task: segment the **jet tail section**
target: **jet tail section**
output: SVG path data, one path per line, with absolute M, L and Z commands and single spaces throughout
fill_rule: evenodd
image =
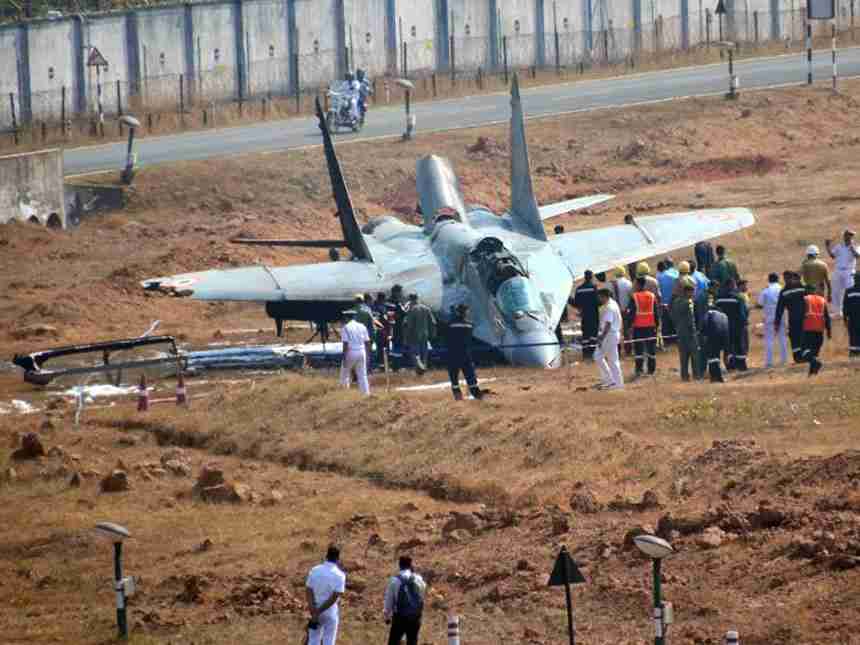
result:
M 337 158 L 322 108 L 317 97 L 316 102 L 316 112 L 322 134 L 325 154 L 334 197 L 337 207 L 345 243 L 356 259 L 373 262 L 371 254 L 358 225 L 348 189 Z
M 534 194 L 530 171 L 527 143 L 526 144 L 523 113 L 518 84 L 518 77 L 514 73 L 511 94 L 511 130 L 510 134 L 511 144 L 511 203 L 510 214 L 513 228 L 517 231 L 538 240 L 546 241 L 547 237 L 543 227 L 542 220 Z

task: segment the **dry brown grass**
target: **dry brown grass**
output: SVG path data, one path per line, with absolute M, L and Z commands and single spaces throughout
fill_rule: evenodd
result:
M 590 582 L 575 591 L 582 643 L 642 643 L 649 639 L 647 565 L 620 547 L 624 533 L 635 524 L 654 524 L 664 512 L 687 516 L 721 504 L 748 513 L 763 499 L 792 514 L 797 525 L 752 533 L 710 552 L 697 547 L 693 536 L 677 538 L 681 552 L 667 567 L 666 595 L 677 604 L 673 642 L 713 642 L 730 627 L 739 627 L 745 643 L 850 643 L 856 630 L 858 570 L 835 572 L 823 561 L 788 558 L 788 544 L 824 530 L 849 543 L 858 536 L 856 512 L 818 510 L 821 498 L 849 499 L 856 471 L 857 365 L 844 363 L 846 336 L 838 324 L 834 342 L 825 346 L 826 371 L 811 382 L 799 368 L 755 373 L 721 387 L 677 383 L 673 353 L 661 354 L 659 377 L 634 384 L 623 394 L 576 391 L 596 379 L 590 365 L 549 373 L 499 368 L 481 370 L 495 394 L 485 402 L 451 406 L 448 392 L 384 393 L 384 379 L 374 378 L 376 396 L 366 401 L 334 387 L 334 374 L 290 375 L 237 383 L 189 384 L 192 395 L 207 393 L 187 410 L 164 404 L 139 417 L 129 401 L 109 410 L 88 410 L 82 429 L 72 429 L 67 415 L 42 437 L 81 461 L 63 461 L 69 470 L 108 472 L 120 458 L 132 469 L 132 493 L 99 495 L 95 478 L 72 491 L 58 474 L 61 458 L 16 467 L 18 479 L 0 486 L 0 574 L 5 582 L 0 617 L 4 643 L 107 643 L 113 635 L 109 547 L 93 539 L 88 528 L 105 518 L 127 523 L 136 536 L 128 545 L 127 571 L 144 578 L 131 610 L 137 643 L 269 643 L 298 640 L 303 618 L 297 610 L 247 617 L 229 597 L 237 588 L 279 571 L 279 588 L 300 597 L 303 575 L 331 538 L 343 542 L 350 576 L 366 585 L 347 594 L 342 644 L 380 642 L 385 630 L 378 617 L 383 577 L 390 572 L 397 543 L 418 536 L 426 543 L 413 549 L 420 567 L 435 576 L 426 640 L 441 642 L 446 605 L 464 615 L 464 641 L 481 644 L 559 641 L 564 636 L 563 593 L 545 588 L 547 572 L 562 540 L 573 549 Z M 737 104 L 711 99 L 529 122 L 536 189 L 542 202 L 598 191 L 619 192 L 619 198 L 601 209 L 560 219 L 570 230 L 618 222 L 627 212 L 662 212 L 698 206 L 750 205 L 759 217 L 758 226 L 724 240 L 756 292 L 769 272 L 798 264 L 805 244 L 832 236 L 860 216 L 855 187 L 859 166 L 854 129 L 860 85 L 852 81 L 838 98 L 816 89 L 744 94 Z M 19 225 L 3 229 L 1 345 L 7 354 L 42 341 L 14 339 L 9 332 L 22 322 L 58 325 L 57 343 L 125 335 L 160 317 L 164 330 L 204 345 L 218 329 L 271 328 L 258 308 L 145 297 L 135 286 L 138 279 L 214 265 L 314 261 L 318 254 L 234 248 L 224 241 L 244 229 L 261 236 L 331 237 L 335 227 L 318 150 L 145 169 L 126 213 L 88 222 L 67 234 Z M 411 204 L 415 157 L 433 150 L 450 155 L 462 177 L 468 201 L 503 208 L 507 200 L 505 153 L 476 155 L 466 150 L 478 135 L 505 142 L 504 128 L 484 128 L 398 144 L 358 144 L 339 148 L 355 199 L 364 217 Z M 189 501 L 190 478 L 142 480 L 134 465 L 157 460 L 170 444 L 186 445 L 196 472 L 207 460 L 221 463 L 230 477 L 264 493 L 276 487 L 285 494 L 281 505 L 214 507 Z M 570 532 L 554 536 L 551 518 L 581 480 L 604 502 L 654 489 L 664 509 L 570 515 Z M 520 523 L 454 543 L 440 538 L 447 511 L 479 511 L 483 505 L 516 509 Z M 720 461 L 713 440 L 750 439 L 767 454 L 747 462 Z M 43 418 L 0 416 L 0 440 L 11 446 L 19 432 L 38 429 Z M 201 605 L 175 601 L 185 575 L 202 575 L 208 583 Z M 16 376 L 3 375 L 0 384 L 6 397 L 32 395 Z M 625 161 L 617 152 L 638 139 L 648 154 Z M 349 524 L 355 514 L 375 514 L 378 525 Z M 375 532 L 388 544 L 384 550 L 365 547 Z M 761 341 L 754 336 L 752 365 L 761 365 Z M 756 175 L 754 155 L 775 161 Z M 130 435 L 142 440 L 135 447 L 121 447 L 117 439 Z M 200 554 L 192 549 L 208 537 L 215 548 Z M 415 382 L 411 374 L 398 374 L 394 384 Z M 437 371 L 423 382 L 445 380 Z M 676 493 L 682 479 L 690 496 Z

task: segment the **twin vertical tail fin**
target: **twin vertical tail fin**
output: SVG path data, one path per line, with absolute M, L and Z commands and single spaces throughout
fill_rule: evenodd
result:
M 511 128 L 510 132 L 511 164 L 511 200 L 510 215 L 513 228 L 520 233 L 541 241 L 547 240 L 540 213 L 533 190 L 525 132 L 524 120 L 517 75 L 514 73 L 511 94 Z
M 316 112 L 322 134 L 325 155 L 334 197 L 336 203 L 345 243 L 355 259 L 373 262 L 372 256 L 358 225 L 348 189 L 336 155 L 326 120 L 318 97 L 316 103 Z

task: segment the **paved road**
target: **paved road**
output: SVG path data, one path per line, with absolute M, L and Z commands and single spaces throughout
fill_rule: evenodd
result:
M 561 113 L 724 92 L 729 84 L 725 65 L 708 65 L 601 80 L 585 81 L 540 87 L 523 91 L 524 110 L 529 117 L 547 116 Z M 308 117 L 209 131 L 203 131 L 141 140 L 138 146 L 138 160 L 141 165 L 286 149 L 318 144 L 320 140 L 315 120 Z M 471 127 L 509 120 L 509 99 L 502 93 L 441 101 L 420 103 L 414 107 L 419 131 Z M 799 53 L 787 56 L 752 60 L 735 65 L 742 90 L 747 89 L 806 82 L 806 60 Z M 118 143 L 86 148 L 69 149 L 64 154 L 66 175 L 118 169 L 124 164 L 124 144 Z M 402 107 L 375 108 L 370 112 L 367 125 L 360 134 L 339 134 L 337 141 L 360 140 L 401 134 L 403 128 Z M 842 77 L 860 75 L 860 47 L 840 51 L 839 72 Z M 829 79 L 831 75 L 831 52 L 819 52 L 813 57 L 815 79 Z

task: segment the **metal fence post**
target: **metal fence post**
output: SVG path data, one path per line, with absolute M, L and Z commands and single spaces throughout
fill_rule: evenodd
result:
M 807 56 L 808 69 L 807 82 L 808 86 L 813 84 L 813 73 L 812 50 L 812 25 L 811 22 L 807 24 L 806 36 Z
M 456 83 L 456 69 L 455 46 L 455 38 L 453 34 L 449 37 L 450 43 L 449 42 L 450 62 L 450 69 L 452 86 Z
M 61 132 L 65 138 L 66 132 L 66 86 L 64 85 L 61 89 Z
M 185 111 L 184 100 L 184 75 L 180 73 L 179 78 L 179 105 L 180 123 L 184 126 L 184 115 Z
M 712 17 L 711 11 L 708 7 L 706 10 L 706 47 L 709 51 L 711 43 L 711 39 Z
M 832 90 L 834 94 L 838 93 L 837 86 L 837 29 L 835 23 L 832 26 Z
M 14 93 L 10 92 L 9 95 L 11 111 L 12 128 L 14 144 L 18 145 L 19 141 L 18 128 L 16 113 L 15 108 Z
M 300 112 L 301 90 L 299 67 L 299 55 L 297 53 L 293 54 L 293 69 L 297 71 L 294 76 L 294 88 L 296 108 L 296 113 Z M 326 99 L 328 99 L 328 95 L 326 92 Z
M 503 63 L 504 81 L 506 85 L 509 83 L 508 62 L 507 43 L 507 36 L 503 36 L 502 39 L 503 59 Z
M 759 13 L 757 9 L 753 13 L 754 35 L 754 42 L 757 47 L 759 44 Z
M 117 79 L 116 84 L 117 102 L 117 106 L 118 116 L 123 116 L 123 112 L 121 92 L 121 83 L 119 79 Z

